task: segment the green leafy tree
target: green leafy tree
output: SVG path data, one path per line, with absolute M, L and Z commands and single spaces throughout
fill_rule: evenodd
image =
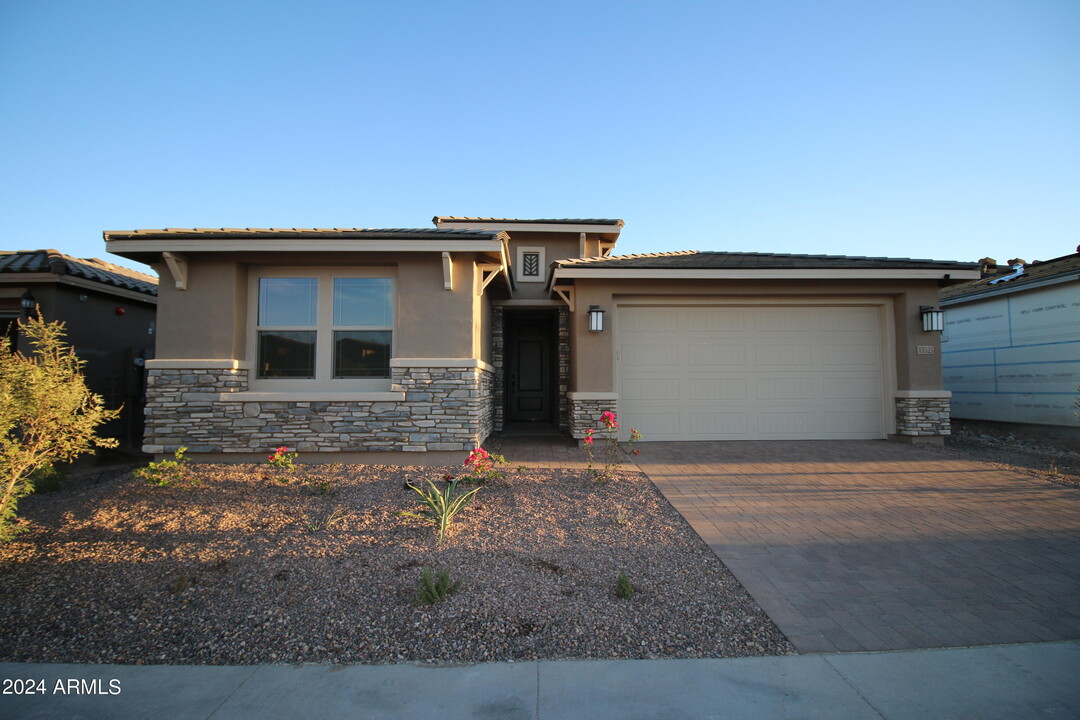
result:
M 115 447 L 116 439 L 96 437 L 95 430 L 100 424 L 117 417 L 119 410 L 106 410 L 101 397 L 90 392 L 81 371 L 83 364 L 65 342 L 62 322 L 48 323 L 38 317 L 19 323 L 34 351 L 26 355 L 15 352 L 4 342 L 0 348 L 0 482 L 2 486 L 2 503 L 0 507 L 0 541 L 10 539 L 17 530 L 14 522 L 18 500 L 34 490 L 34 471 L 57 462 L 69 461 L 97 447 Z

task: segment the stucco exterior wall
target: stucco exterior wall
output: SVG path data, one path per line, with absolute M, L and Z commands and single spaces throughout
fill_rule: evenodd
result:
M 441 255 L 437 253 L 368 253 L 363 255 L 340 253 L 254 253 L 219 256 L 207 253 L 188 255 L 188 289 L 177 291 L 165 264 L 154 265 L 163 278 L 159 298 L 157 358 L 182 359 L 228 359 L 254 361 L 248 343 L 248 329 L 256 309 L 248 307 L 249 289 L 259 267 L 319 268 L 394 267 L 396 282 L 395 315 L 395 356 L 408 357 L 475 358 L 474 330 L 482 299 L 475 296 L 474 253 L 458 253 L 453 256 L 453 290 L 445 291 Z
M 246 329 L 246 268 L 235 260 L 221 257 L 192 255 L 189 259 L 188 285 L 186 290 L 176 290 L 174 279 L 163 262 L 153 265 L 160 277 L 158 302 L 156 352 L 157 357 L 184 359 L 206 358 L 223 359 L 245 359 Z

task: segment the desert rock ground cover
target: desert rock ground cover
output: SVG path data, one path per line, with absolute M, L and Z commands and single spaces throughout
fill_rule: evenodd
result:
M 405 487 L 458 469 L 367 466 L 301 466 L 292 473 L 262 465 L 204 465 L 177 484 L 154 488 L 127 471 L 69 480 L 56 492 L 29 497 L 21 508 L 28 529 L 0 549 L 0 660 L 32 662 L 223 664 L 322 662 L 458 662 L 575 658 L 658 658 L 763 655 L 793 653 L 789 643 L 718 559 L 641 473 L 621 471 L 613 482 L 596 486 L 579 470 L 524 470 L 485 486 L 455 522 L 446 541 L 438 546 L 433 527 L 397 514 L 417 507 L 416 494 Z M 463 586 L 442 603 L 420 607 L 414 601 L 423 568 L 446 569 Z M 629 601 L 615 593 L 618 574 L 625 573 L 637 591 Z

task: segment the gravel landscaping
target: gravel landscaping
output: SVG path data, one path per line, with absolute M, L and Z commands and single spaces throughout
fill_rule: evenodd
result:
M 300 466 L 292 474 L 262 465 L 204 465 L 173 486 L 154 487 L 123 470 L 68 479 L 59 491 L 27 497 L 19 507 L 28 529 L 0 550 L 0 660 L 30 662 L 214 664 L 456 662 L 585 658 L 685 658 L 791 654 L 793 647 L 718 559 L 641 473 L 621 472 L 613 482 L 598 486 L 577 470 L 524 470 L 484 486 L 439 546 L 434 528 L 397 513 L 418 508 L 416 493 L 404 487 L 460 470 L 416 467 Z M 463 586 L 440 604 L 414 603 L 423 568 L 447 569 Z M 624 572 L 636 591 L 630 600 L 616 596 L 616 580 Z
M 954 420 L 952 424 L 952 434 L 945 439 L 945 452 L 988 463 L 1069 487 L 1080 487 L 1080 437 L 1074 429 L 1061 430 L 1034 426 L 1029 429 L 992 423 Z

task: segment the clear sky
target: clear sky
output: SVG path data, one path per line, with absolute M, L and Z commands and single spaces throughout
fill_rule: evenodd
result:
M 105 257 L 102 230 L 173 227 L 429 227 L 434 214 L 515 217 L 617 217 L 627 221 L 618 253 L 685 249 L 893 256 L 973 261 L 981 257 L 1046 259 L 1072 253 L 1080 241 L 1080 0 L 852 0 L 600 2 L 207 1 L 0 0 L 0 249 L 54 248 L 73 255 Z

